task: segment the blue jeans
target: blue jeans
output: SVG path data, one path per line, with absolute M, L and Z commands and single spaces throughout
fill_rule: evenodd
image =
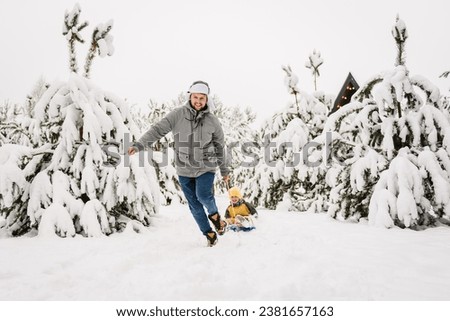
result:
M 204 235 L 212 230 L 206 213 L 205 212 L 205 207 L 209 215 L 210 214 L 214 214 L 218 212 L 213 192 L 213 186 L 215 175 L 213 172 L 208 172 L 194 178 L 192 177 L 179 176 L 179 180 L 184 194 L 188 202 L 190 210 L 197 224 Z

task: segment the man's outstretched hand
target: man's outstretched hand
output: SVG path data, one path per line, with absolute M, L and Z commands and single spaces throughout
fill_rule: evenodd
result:
M 128 151 L 128 155 L 132 156 L 133 155 L 137 152 L 136 148 L 132 147 L 129 147 Z

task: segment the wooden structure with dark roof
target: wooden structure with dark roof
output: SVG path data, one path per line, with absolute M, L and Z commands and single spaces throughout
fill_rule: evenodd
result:
M 351 98 L 355 92 L 359 89 L 359 85 L 358 84 L 351 73 L 350 71 L 335 101 L 332 109 L 330 113 L 330 114 L 333 113 L 340 108 L 350 102 Z

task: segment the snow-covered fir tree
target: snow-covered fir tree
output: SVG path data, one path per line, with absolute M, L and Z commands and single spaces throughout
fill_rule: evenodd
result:
M 288 111 L 276 113 L 270 120 L 266 120 L 263 124 L 260 131 L 255 136 L 256 147 L 250 149 L 254 154 L 254 165 L 245 169 L 243 176 L 249 178 L 242 181 L 242 189 L 245 198 L 256 206 L 262 206 L 266 208 L 272 209 L 276 208 L 277 204 L 282 200 L 284 192 L 281 187 L 282 182 L 274 172 L 273 168 L 274 164 L 273 154 L 272 139 L 277 137 L 278 133 L 284 129 L 290 121 L 294 118 L 293 114 L 296 113 Z M 298 78 L 292 71 L 291 66 L 281 66 L 286 73 L 285 82 L 290 94 L 294 95 L 295 99 L 295 106 L 298 106 L 300 90 L 297 88 Z
M 35 107 L 34 118 L 38 123 L 34 134 L 37 139 L 51 143 L 53 147 L 53 153 L 45 169 L 41 171 L 31 183 L 28 211 L 32 224 L 54 224 L 58 234 L 62 235 L 80 233 L 91 236 L 110 233 L 121 228 L 119 220 L 133 219 L 145 225 L 150 224 L 150 218 L 157 210 L 157 188 L 153 185 L 157 178 L 153 168 L 148 162 L 140 162 L 138 158 L 123 156 L 117 159 L 126 147 L 128 136 L 131 142 L 136 136 L 138 131 L 132 120 L 125 101 L 109 93 L 105 93 L 85 78 L 72 73 L 68 82 L 53 83 Z M 53 215 L 59 211 L 51 210 L 47 219 L 45 212 L 51 205 L 67 209 L 59 215 L 66 217 L 62 226 L 58 226 L 59 218 Z M 52 229 L 48 227 L 39 232 L 47 232 Z M 73 221 L 73 225 L 69 224 L 68 217 Z
M 0 205 L 0 229 L 7 231 L 6 234 L 19 235 L 28 231 L 30 226 L 30 220 L 26 213 L 29 190 L 29 183 L 42 168 L 43 164 L 51 151 L 49 144 L 38 147 L 33 143 L 31 132 L 33 128 L 32 111 L 36 102 L 41 96 L 47 85 L 42 77 L 37 83 L 30 95 L 27 96 L 25 106 L 6 102 L 0 106 L 0 155 Z
M 249 160 L 245 151 L 245 149 L 255 141 L 255 132 L 251 125 L 255 121 L 256 115 L 249 107 L 243 108 L 236 106 L 231 107 L 223 104 L 219 97 L 213 95 L 214 105 L 213 113 L 220 119 L 224 133 L 227 156 L 227 161 L 232 172 L 230 184 L 240 186 L 242 181 L 247 180 L 245 168 Z M 215 185 L 217 191 L 225 192 L 228 186 L 223 183 L 221 179 L 217 179 Z
M 0 146 L 0 207 L 0 228 L 12 235 L 19 235 L 28 231 L 30 226 L 30 217 L 26 214 L 28 202 L 30 182 L 42 167 L 42 159 L 47 153 L 51 153 L 51 148 L 50 144 L 34 149 L 30 147 L 18 144 L 4 144 Z
M 368 218 L 370 224 L 388 227 L 397 226 L 415 228 L 434 225 L 440 222 L 448 223 L 450 216 L 450 125 L 444 102 L 437 87 L 422 76 L 411 76 L 405 62 L 405 42 L 408 36 L 406 26 L 398 16 L 392 31 L 398 50 L 394 69 L 372 77 L 352 98 L 352 102 L 340 109 L 328 119 L 324 130 L 332 132 L 339 145 L 333 146 L 333 152 L 341 152 L 341 162 L 334 162 L 327 179 L 332 188 L 328 213 L 334 218 L 358 221 L 362 218 Z
M 305 63 L 305 67 L 311 70 L 314 82 L 314 91 L 317 91 L 317 79 L 320 75 L 319 68 L 323 63 L 323 60 L 320 52 L 314 49 L 313 52 L 308 58 L 307 62 Z
M 152 149 L 149 158 L 156 171 L 158 179 L 161 194 L 160 199 L 162 205 L 170 205 L 174 199 L 178 202 L 182 203 L 186 202 L 180 186 L 176 172 L 174 155 L 173 150 L 173 135 L 170 133 L 159 140 L 152 145 Z M 160 120 L 176 107 L 181 105 L 185 99 L 184 95 L 180 95 L 177 100 L 166 103 L 159 104 L 151 99 L 145 110 L 140 109 L 133 112 L 133 118 L 138 126 L 142 134 L 154 124 Z
M 32 117 L 32 112 L 36 104 L 50 85 L 41 77 L 36 83 L 30 94 L 26 98 L 25 104 L 22 106 L 15 104 L 14 108 L 8 108 L 9 114 L 7 121 L 0 126 L 6 128 L 8 133 L 8 143 L 13 144 L 18 144 L 33 147 L 37 147 L 43 144 L 44 142 L 33 141 L 31 133 L 33 130 L 36 123 Z M 12 109 L 14 112 L 10 113 Z
M 259 162 L 250 172 L 251 179 L 247 181 L 245 190 L 249 192 L 245 196 L 256 205 L 261 205 L 267 208 L 276 208 L 277 204 L 285 198 L 291 205 L 291 209 L 299 209 L 304 210 L 310 206 L 313 201 L 313 187 L 317 182 L 317 174 L 312 173 L 318 169 L 311 168 L 311 161 L 306 153 L 310 152 L 308 144 L 313 139 L 320 134 L 329 108 L 322 101 L 329 101 L 322 92 L 317 94 L 320 99 L 299 90 L 297 86 L 298 78 L 292 71 L 291 66 L 284 66 L 285 76 L 285 83 L 289 93 L 294 96 L 295 101 L 291 103 L 282 111 L 277 113 L 264 124 L 259 137 L 259 141 L 262 147 Z M 309 200 L 308 206 L 303 202 L 305 199 Z M 258 188 L 251 188 L 251 184 Z
M 23 116 L 30 116 L 31 118 L 32 111 L 34 108 L 36 104 L 40 99 L 44 93 L 49 87 L 51 85 L 43 78 L 45 77 L 40 77 L 36 83 L 35 84 L 31 92 L 26 98 L 25 106 Z
M 2 196 L 10 195 L 8 203 L 2 203 L 1 213 L 6 222 L 12 221 L 29 222 L 25 227 L 14 224 L 3 224 L 10 234 L 19 234 L 35 228 L 39 235 L 73 236 L 78 233 L 87 236 L 107 235 L 126 227 L 138 231 L 143 227 L 150 224 L 150 217 L 158 211 L 159 195 L 155 170 L 148 162 L 141 162 L 138 157 L 122 156 L 132 140 L 136 140 L 139 130 L 133 121 L 126 101 L 98 88 L 86 78 L 72 72 L 67 82 L 58 81 L 51 84 L 45 91 L 31 110 L 31 117 L 29 130 L 31 144 L 34 148 L 23 146 L 12 147 L 15 157 L 2 159 L 2 163 L 13 169 L 23 195 L 18 200 L 16 191 L 19 185 L 0 182 L 8 188 L 1 188 Z M 77 4 L 73 12 L 80 12 Z M 71 56 L 74 48 L 69 44 Z M 65 37 L 70 42 L 73 37 Z M 14 219 L 8 220 L 5 214 Z M 69 67 L 74 71 L 73 64 Z
M 17 116 L 20 112 L 20 107 L 16 104 L 9 101 L 4 101 L 6 102 L 0 103 L 0 146 L 11 142 L 15 140 L 14 138 L 19 130 L 18 126 L 15 121 Z
M 79 22 L 81 11 L 81 6 L 77 3 L 71 11 L 66 11 L 64 17 L 63 34 L 66 38 L 68 42 L 69 50 L 69 62 L 70 70 L 75 73 L 78 71 L 77 58 L 76 53 L 75 46 L 77 42 L 84 43 L 84 39 L 81 35 L 81 31 L 88 26 L 88 22 Z
M 86 21 L 80 23 L 81 6 L 77 3 L 71 11 L 66 11 L 64 17 L 63 30 L 63 34 L 66 38 L 68 42 L 69 52 L 69 65 L 71 71 L 77 73 L 78 71 L 77 56 L 75 46 L 77 42 L 84 43 L 85 41 L 80 32 L 90 24 Z M 92 63 L 98 52 L 100 57 L 110 56 L 114 54 L 113 37 L 110 33 L 113 26 L 113 20 L 109 20 L 108 22 L 97 25 L 94 29 L 92 34 L 90 47 L 85 61 L 84 70 L 84 77 L 89 78 L 92 66 Z

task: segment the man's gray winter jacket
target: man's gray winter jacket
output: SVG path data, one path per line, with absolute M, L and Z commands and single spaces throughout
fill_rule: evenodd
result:
M 225 176 L 229 174 L 229 170 L 226 164 L 225 153 L 224 133 L 218 118 L 210 112 L 208 106 L 203 110 L 197 112 L 188 101 L 186 104 L 172 111 L 165 117 L 153 126 L 139 139 L 138 143 L 133 145 L 139 150 L 150 147 L 153 143 L 167 134 L 167 133 L 172 132 L 174 136 L 175 162 L 178 176 L 197 177 L 207 172 L 215 172 L 218 166 L 220 166 L 221 175 Z

